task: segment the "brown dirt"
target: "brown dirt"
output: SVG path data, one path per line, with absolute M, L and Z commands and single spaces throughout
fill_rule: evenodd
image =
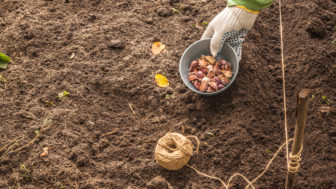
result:
M 261 13 L 254 27 L 249 33 L 244 46 L 240 72 L 233 86 L 225 94 L 215 97 L 205 97 L 194 94 L 184 86 L 178 72 L 179 58 L 187 46 L 200 38 L 204 30 L 193 27 L 195 21 L 210 21 L 225 5 L 222 0 L 189 1 L 183 0 L 141 0 L 137 1 L 125 0 L 104 1 L 100 0 L 65 0 L 61 1 L 45 0 L 0 0 L 0 51 L 11 56 L 13 60 L 7 70 L 0 71 L 1 75 L 9 81 L 5 84 L 0 82 L 0 149 L 17 137 L 23 136 L 22 140 L 16 141 L 19 146 L 28 142 L 36 136 L 35 131 L 48 127 L 45 131 L 41 131 L 36 141 L 28 147 L 0 159 L 0 188 L 145 188 L 147 183 L 156 176 L 162 176 L 175 188 L 220 188 L 219 182 L 198 176 L 195 172 L 186 167 L 179 171 L 166 171 L 155 163 L 153 152 L 158 139 L 170 130 L 198 136 L 202 143 L 199 154 L 192 157 L 190 164 L 207 173 L 226 179 L 235 172 L 241 172 L 251 179 L 259 174 L 280 144 L 284 142 L 282 103 L 282 86 L 280 58 L 278 5 L 276 3 Z M 309 88 L 314 97 L 310 101 L 301 167 L 298 175 L 297 188 L 336 188 L 336 114 L 334 109 L 336 104 L 336 48 L 332 42 L 336 37 L 336 1 L 315 0 L 307 1 L 295 1 L 283 0 L 283 15 L 289 126 L 289 133 L 292 138 L 295 120 L 296 94 L 302 88 Z M 286 174 L 284 151 L 265 175 L 255 184 L 259 188 L 283 188 Z M 157 88 L 153 80 L 156 72 L 167 76 L 171 84 L 169 88 Z M 153 56 L 150 51 L 151 43 L 158 39 L 168 46 L 161 55 Z M 245 182 L 240 178 L 234 180 L 233 188 L 243 188 Z M 57 101 L 57 94 L 65 90 L 71 94 Z M 39 157 L 44 147 L 50 147 L 48 157 Z M 329 112 L 323 113 L 319 110 L 323 106 L 331 107 Z M 183 16 L 172 12 L 172 8 L 180 8 Z M 172 94 L 177 98 L 166 100 L 165 94 Z M 53 102 L 54 106 L 48 106 L 48 102 Z M 108 135 L 103 135 L 112 131 L 116 131 Z M 15 144 L 10 149 L 18 148 Z M 73 52 L 75 57 L 70 59 Z

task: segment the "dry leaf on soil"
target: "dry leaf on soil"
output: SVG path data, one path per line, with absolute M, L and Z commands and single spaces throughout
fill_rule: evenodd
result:
M 152 53 L 155 55 L 160 54 L 165 47 L 165 45 L 160 42 L 154 42 L 152 45 Z
M 160 74 L 156 74 L 155 76 L 155 80 L 156 84 L 160 87 L 165 87 L 169 86 L 169 84 L 168 79 L 164 76 Z

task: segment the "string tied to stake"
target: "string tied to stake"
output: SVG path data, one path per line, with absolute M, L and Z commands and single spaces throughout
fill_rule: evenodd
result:
M 302 148 L 303 150 L 302 145 L 300 150 L 297 154 L 293 155 L 291 152 L 289 155 L 288 170 L 288 172 L 298 172 L 299 167 L 300 167 L 301 156 Z

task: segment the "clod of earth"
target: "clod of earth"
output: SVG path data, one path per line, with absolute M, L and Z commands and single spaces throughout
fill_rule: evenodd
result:
M 187 22 L 191 20 L 192 20 L 192 18 L 188 16 L 183 16 L 178 19 L 182 22 Z
M 170 10 L 164 7 L 160 7 L 156 9 L 156 12 L 159 16 L 164 17 L 170 16 L 172 13 Z
M 232 76 L 232 68 L 231 63 L 223 59 L 216 61 L 214 57 L 210 56 L 201 56 L 201 58 L 194 60 L 190 63 L 189 76 L 189 81 L 193 84 L 194 88 L 202 92 L 215 92 L 222 89 L 230 83 L 230 79 Z
M 158 177 L 155 177 L 146 184 L 146 189 L 168 189 L 169 187 L 168 183 L 166 179 L 160 176 L 156 176 Z

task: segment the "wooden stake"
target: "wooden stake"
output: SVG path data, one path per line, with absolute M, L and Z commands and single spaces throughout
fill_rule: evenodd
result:
M 306 124 L 307 111 L 308 101 L 309 91 L 305 89 L 301 90 L 298 96 L 297 101 L 297 116 L 295 129 L 294 138 L 291 154 L 295 156 L 296 155 L 300 155 L 301 151 L 302 151 L 303 145 L 304 128 Z M 295 180 L 297 173 L 297 172 L 292 170 L 288 170 L 287 174 L 286 185 L 286 189 L 293 189 Z M 291 159 L 290 158 L 289 163 L 289 164 L 294 167 L 299 166 L 299 161 L 295 162 L 291 161 Z

